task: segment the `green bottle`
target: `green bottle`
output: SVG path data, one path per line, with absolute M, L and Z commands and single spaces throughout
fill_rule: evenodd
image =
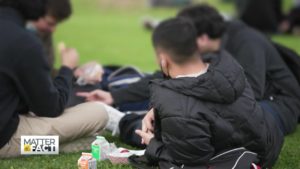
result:
M 105 141 L 105 138 L 101 136 L 97 136 L 95 141 L 93 142 L 91 146 L 92 152 L 93 159 L 94 158 L 97 160 L 101 160 L 101 152 L 102 154 L 101 149 L 101 143 Z

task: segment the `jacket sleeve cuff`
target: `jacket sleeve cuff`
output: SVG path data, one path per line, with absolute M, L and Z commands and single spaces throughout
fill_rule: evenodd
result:
M 160 140 L 159 142 L 156 138 L 152 138 L 148 146 L 147 146 L 145 154 L 147 158 L 150 162 L 155 163 L 159 161 L 161 152 L 162 152 L 164 145 Z
M 65 66 L 63 66 L 59 69 L 58 76 L 62 76 L 68 80 L 69 82 L 72 81 L 73 77 L 73 70 Z

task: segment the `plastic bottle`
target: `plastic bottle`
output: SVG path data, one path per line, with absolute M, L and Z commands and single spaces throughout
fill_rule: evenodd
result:
M 107 159 L 107 153 L 109 149 L 109 144 L 105 138 L 101 136 L 97 136 L 95 141 L 93 142 L 91 146 L 92 152 L 92 156 L 97 160 L 103 160 Z

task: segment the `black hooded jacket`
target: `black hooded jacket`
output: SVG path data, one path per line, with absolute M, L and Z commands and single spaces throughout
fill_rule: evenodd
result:
M 153 80 L 150 85 L 152 105 L 155 111 L 155 138 L 152 139 L 146 150 L 146 155 L 150 161 L 169 161 L 176 164 L 192 165 L 190 166 L 207 164 L 210 158 L 219 153 L 233 148 L 244 147 L 251 151 L 258 153 L 262 165 L 266 167 L 272 166 L 275 162 L 280 152 L 283 141 L 283 137 L 273 118 L 269 113 L 263 112 L 263 110 L 255 100 L 253 92 L 247 81 L 240 65 L 226 52 L 222 51 L 213 55 L 208 62 L 210 63 L 208 71 L 204 74 L 195 78 L 188 77 L 166 80 Z

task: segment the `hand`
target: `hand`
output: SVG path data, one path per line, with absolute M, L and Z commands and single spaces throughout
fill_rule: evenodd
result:
M 85 97 L 87 101 L 100 101 L 106 104 L 111 105 L 112 105 L 114 101 L 111 94 L 108 92 L 101 90 L 94 90 L 96 91 L 88 92 L 78 92 L 76 95 L 80 97 Z
M 154 130 L 154 125 L 153 127 L 154 117 L 154 111 L 152 108 L 145 116 L 142 121 L 142 131 L 145 132 L 151 131 L 152 133 Z
M 61 55 L 61 59 L 62 65 L 71 68 L 69 69 L 74 69 L 78 64 L 79 59 L 79 55 L 76 49 L 72 48 L 65 48 L 60 51 Z
M 154 139 L 154 134 L 151 132 L 144 132 L 141 130 L 136 130 L 135 133 L 139 135 L 142 139 L 143 141 L 144 139 L 144 143 L 141 144 L 145 144 L 148 145 L 150 142 L 153 137 Z
M 154 120 L 154 111 L 152 108 L 145 116 L 143 120 L 142 121 L 142 132 L 148 133 L 149 132 L 153 133 L 154 132 L 154 128 L 153 124 Z M 142 144 L 145 144 L 145 140 L 143 138 L 142 140 Z

